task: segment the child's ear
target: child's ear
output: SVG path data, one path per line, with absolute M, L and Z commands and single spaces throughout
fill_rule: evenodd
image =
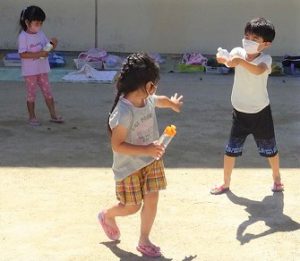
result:
M 264 42 L 265 46 L 265 48 L 267 48 L 271 46 L 272 44 L 272 42 Z
M 146 83 L 145 87 L 148 92 L 150 92 L 150 91 L 152 87 L 153 83 L 154 82 L 150 81 Z

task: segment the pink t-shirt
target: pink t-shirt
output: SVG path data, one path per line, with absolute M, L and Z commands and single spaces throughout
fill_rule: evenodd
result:
M 22 31 L 19 36 L 18 39 L 18 51 L 19 53 L 30 52 L 38 52 L 42 50 L 49 41 L 44 33 L 41 31 L 35 34 L 30 34 L 24 31 Z M 40 59 L 41 58 L 37 58 L 33 59 L 21 59 L 22 63 L 22 75 L 25 76 L 36 75 L 44 73 L 49 73 L 50 69 L 48 58 Z

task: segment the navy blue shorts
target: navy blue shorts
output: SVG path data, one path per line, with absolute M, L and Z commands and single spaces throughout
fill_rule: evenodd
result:
M 235 157 L 242 155 L 243 146 L 246 139 L 249 134 L 253 134 L 260 155 L 266 157 L 273 157 L 278 153 L 278 149 L 277 149 L 274 131 L 274 127 L 270 105 L 261 111 L 257 113 L 251 114 L 247 113 L 243 113 L 233 109 L 233 117 L 230 138 L 225 150 L 225 155 Z

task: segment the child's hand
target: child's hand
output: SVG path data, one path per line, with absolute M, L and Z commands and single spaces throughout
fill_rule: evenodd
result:
M 221 64 L 225 64 L 229 61 L 227 59 L 220 57 L 216 57 L 217 62 Z
M 239 65 L 241 61 L 242 60 L 244 60 L 239 57 L 235 57 L 230 61 L 233 63 L 237 65 Z
M 173 104 L 172 105 L 172 109 L 176 112 L 180 112 L 181 108 L 183 104 L 183 102 L 181 101 L 183 97 L 182 95 L 178 97 L 177 98 L 178 94 L 176 92 L 170 99 Z
M 238 57 L 234 57 L 229 61 L 228 61 L 226 65 L 230 67 L 235 67 L 239 65 L 243 59 L 242 59 Z
M 53 45 L 53 49 L 55 49 L 57 46 L 58 42 L 57 38 L 51 38 L 50 41 Z
M 232 68 L 238 66 L 241 62 L 242 59 L 238 57 L 234 57 L 229 60 L 227 60 L 223 58 L 218 58 L 217 56 L 216 60 L 217 58 L 218 63 L 223 64 L 224 64 L 228 67 Z
M 147 155 L 152 156 L 152 157 L 157 159 L 162 157 L 165 152 L 165 149 L 163 145 L 157 144 L 157 142 L 154 142 L 146 146 L 146 153 Z

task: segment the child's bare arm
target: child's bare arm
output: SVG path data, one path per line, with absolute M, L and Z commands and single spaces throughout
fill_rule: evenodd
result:
M 121 125 L 116 126 L 112 131 L 111 142 L 113 151 L 123 154 L 133 155 L 151 156 L 155 158 L 159 158 L 163 155 L 165 150 L 163 146 L 164 145 L 160 145 L 152 143 L 148 145 L 135 145 L 125 142 L 126 138 L 128 134 L 128 129 Z
M 228 67 L 235 67 L 239 65 L 243 66 L 245 68 L 252 73 L 256 75 L 259 75 L 265 72 L 268 68 L 266 64 L 265 63 L 261 63 L 257 65 L 255 65 L 241 58 L 237 57 L 233 57 L 231 60 L 227 60 L 222 58 L 217 58 L 217 61 L 222 64 L 224 64 Z
M 156 106 L 160 108 L 170 108 L 176 112 L 180 112 L 181 108 L 183 104 L 182 100 L 183 96 L 181 94 L 178 98 L 178 94 L 176 93 L 170 98 L 166 96 L 157 96 L 157 101 Z
M 41 51 L 39 52 L 26 52 L 20 53 L 20 57 L 23 59 L 37 59 L 42 57 L 46 57 L 48 56 L 48 52 L 46 51 Z
M 216 60 L 217 58 L 218 63 L 226 65 L 228 67 L 233 68 L 237 66 L 238 64 L 238 62 L 234 59 L 229 60 L 222 58 L 217 57 Z
M 259 75 L 263 73 L 269 69 L 265 63 L 261 63 L 257 65 L 255 65 L 243 59 L 239 58 L 234 58 L 233 61 L 235 61 L 237 64 L 242 66 L 250 72 L 256 75 Z

